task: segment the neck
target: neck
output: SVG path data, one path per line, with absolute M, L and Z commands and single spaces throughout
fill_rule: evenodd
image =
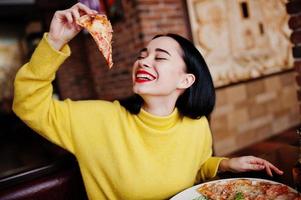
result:
M 144 103 L 142 107 L 145 111 L 151 114 L 158 116 L 167 116 L 171 114 L 174 111 L 175 105 L 177 98 L 169 98 L 171 97 L 165 98 L 159 95 L 158 97 L 154 96 L 150 97 L 149 96 L 147 97 L 143 97 L 144 101 Z

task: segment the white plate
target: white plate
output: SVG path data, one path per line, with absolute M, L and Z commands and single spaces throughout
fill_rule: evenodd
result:
M 197 189 L 203 185 L 203 184 L 214 183 L 218 183 L 216 182 L 222 183 L 227 182 L 231 180 L 243 179 L 247 179 L 253 181 L 262 181 L 269 182 L 275 184 L 283 184 L 281 183 L 265 179 L 251 178 L 233 178 L 229 179 L 223 179 L 212 181 L 211 181 L 196 185 L 181 192 L 176 195 L 169 200 L 192 200 L 195 198 L 202 196 L 198 191 L 197 193 Z M 298 193 L 297 191 L 292 188 L 288 186 L 288 188 L 292 191 L 296 193 Z

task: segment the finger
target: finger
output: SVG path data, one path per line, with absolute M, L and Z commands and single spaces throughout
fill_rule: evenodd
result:
M 71 11 L 74 23 L 74 26 L 77 28 L 75 29 L 79 31 L 83 28 L 76 23 L 76 22 L 80 17 L 80 15 L 78 11 L 79 10 L 73 9 Z
M 66 12 L 65 15 L 66 18 L 68 23 L 71 24 L 73 23 L 73 20 L 71 12 Z
M 265 164 L 266 171 L 269 176 L 273 177 L 272 171 L 271 170 L 268 164 Z
M 282 173 L 283 175 L 283 171 L 282 171 L 275 166 L 271 163 L 269 161 L 263 160 L 265 164 L 266 165 L 268 165 L 266 166 L 270 168 L 268 169 L 275 171 L 276 173 L 281 175 Z
M 80 18 L 80 15 L 78 11 L 79 10 L 73 9 L 71 11 L 73 18 L 75 21 Z
M 58 19 L 65 19 L 66 17 L 65 18 L 65 13 L 62 11 L 56 11 L 54 15 L 54 17 L 56 17 Z
M 92 14 L 96 14 L 99 13 L 99 12 L 95 10 L 90 10 L 94 13 Z M 102 14 L 106 14 L 104 12 L 100 12 L 101 15 Z
M 76 6 L 81 10 L 88 14 L 94 14 L 94 12 L 89 8 L 85 5 L 80 3 L 76 4 Z
M 270 168 L 271 169 L 277 173 L 277 174 L 282 175 L 283 173 L 284 172 L 272 164 L 270 163 L 268 163 L 268 165 Z

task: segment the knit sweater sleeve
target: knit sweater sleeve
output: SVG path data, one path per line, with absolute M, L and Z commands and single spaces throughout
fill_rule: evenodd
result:
M 205 140 L 204 144 L 206 144 L 206 147 L 203 148 L 203 154 L 206 159 L 205 158 L 205 162 L 202 163 L 197 177 L 196 182 L 204 181 L 214 178 L 217 174 L 220 162 L 224 159 L 228 159 L 224 157 L 216 157 L 212 156 L 212 135 L 210 129 L 209 124 L 206 118 L 204 118 L 203 122 L 205 125 L 205 130 L 203 131 L 207 132 L 203 135 L 205 135 L 204 140 Z
M 70 49 L 66 44 L 60 52 L 52 48 L 47 41 L 47 33 L 46 33 L 33 54 L 29 62 L 20 68 L 16 76 L 14 84 L 14 92 L 13 111 L 30 127 L 35 131 L 51 141 L 73 153 L 74 153 L 74 149 L 71 136 L 70 120 L 69 109 L 71 100 L 59 101 L 52 98 L 53 88 L 51 83 L 55 77 L 55 73 L 59 67 L 70 54 Z

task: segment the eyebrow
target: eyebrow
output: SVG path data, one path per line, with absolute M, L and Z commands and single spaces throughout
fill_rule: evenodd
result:
M 172 55 L 167 51 L 163 49 L 159 48 L 156 48 L 155 51 L 162 52 L 168 54 L 170 56 Z M 140 50 L 140 53 L 145 52 L 149 51 L 148 50 L 147 48 L 144 48 Z

